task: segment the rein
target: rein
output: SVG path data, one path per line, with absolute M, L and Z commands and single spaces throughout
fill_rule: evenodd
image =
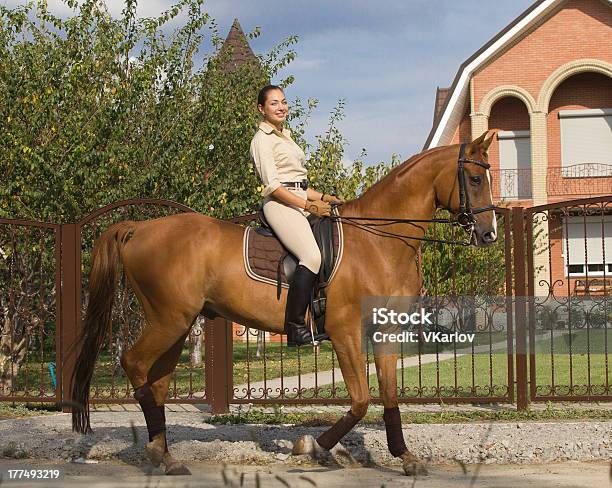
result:
M 449 218 L 415 219 L 388 217 L 367 217 L 331 215 L 330 218 L 335 221 L 345 222 L 367 231 L 373 232 L 380 236 L 397 238 L 403 241 L 406 239 L 430 242 L 467 246 L 471 245 L 474 230 L 475 220 L 473 215 L 495 209 L 495 205 L 491 204 L 483 207 L 472 208 L 470 204 L 469 195 L 466 189 L 465 170 L 465 164 L 475 164 L 488 170 L 490 165 L 484 162 L 470 159 L 465 157 L 465 148 L 467 144 L 463 143 L 460 147 L 457 175 L 459 186 L 459 211 L 454 219 Z M 470 235 L 468 241 L 456 241 L 423 237 L 411 237 L 375 228 L 387 225 L 397 224 L 402 223 L 416 226 L 416 223 L 439 223 L 460 226 Z M 381 223 L 359 223 L 363 221 L 372 221 Z M 335 210 L 339 204 L 332 204 Z

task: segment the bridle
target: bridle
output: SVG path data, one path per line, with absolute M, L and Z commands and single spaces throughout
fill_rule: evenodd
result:
M 462 143 L 459 151 L 457 175 L 459 186 L 459 208 L 455 219 L 448 218 L 444 219 L 415 219 L 380 217 L 365 217 L 338 215 L 336 208 L 339 204 L 332 204 L 333 212 L 330 218 L 335 221 L 343 221 L 362 229 L 374 232 L 378 235 L 397 238 L 402 240 L 406 239 L 469 246 L 472 241 L 475 223 L 475 214 L 496 209 L 495 205 L 491 204 L 481 207 L 471 208 L 469 195 L 467 191 L 465 169 L 465 164 L 475 164 L 486 170 L 490 170 L 490 164 L 465 157 L 465 148 L 468 143 Z M 381 226 L 390 225 L 397 223 L 405 223 L 413 225 L 417 223 L 441 223 L 459 226 L 469 234 L 469 238 L 467 242 L 402 235 L 376 228 Z M 372 223 L 361 223 L 361 221 L 369 221 Z
M 459 210 L 456 219 L 457 224 L 463 228 L 466 232 L 471 233 L 475 224 L 475 219 L 473 215 L 494 209 L 495 205 L 491 204 L 483 207 L 472 208 L 470 204 L 469 194 L 467 191 L 466 186 L 465 163 L 478 165 L 488 171 L 490 168 L 490 164 L 484 162 L 471 159 L 465 157 L 465 148 L 467 144 L 463 143 L 460 148 L 458 163 L 459 199 Z

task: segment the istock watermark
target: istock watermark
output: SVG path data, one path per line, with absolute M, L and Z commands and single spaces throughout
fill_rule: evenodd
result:
M 416 343 L 422 340 L 426 343 L 450 343 L 454 342 L 461 343 L 472 343 L 476 337 L 476 333 L 464 333 L 454 332 L 450 333 L 436 332 L 422 332 L 422 339 L 419 333 L 415 332 L 404 331 L 399 333 L 384 333 L 380 331 L 377 331 L 372 334 L 372 341 L 376 343 L 383 343 L 402 342 L 406 343 L 411 342 Z
M 612 349 L 612 296 L 606 295 L 591 297 L 573 296 L 535 297 L 449 295 L 445 296 L 368 296 L 363 298 L 361 304 L 361 319 L 363 352 L 399 353 L 402 357 L 446 353 L 451 353 L 453 358 L 465 354 L 483 354 L 492 357 L 497 354 L 520 353 L 533 354 L 549 361 L 551 356 L 567 355 L 577 360 L 584 357 L 588 362 L 607 357 Z M 523 330 L 523 339 L 518 341 L 517 331 Z
M 477 307 L 481 304 L 473 297 L 456 297 L 452 300 L 440 298 L 395 296 L 389 297 L 370 297 L 363 298 L 362 305 L 363 348 L 365 353 L 367 348 L 373 348 L 378 351 L 393 353 L 401 351 L 410 354 L 437 352 L 452 349 L 466 349 L 483 342 L 478 340 L 479 333 L 485 331 L 486 327 L 478 326 Z M 498 325 L 495 339 L 501 341 L 505 340 L 504 327 Z
M 428 343 L 446 343 L 459 342 L 464 343 L 473 342 L 476 334 L 472 333 L 450 332 L 436 331 L 428 330 L 434 325 L 433 318 L 434 313 L 430 308 L 429 312 L 425 307 L 419 307 L 417 311 L 411 312 L 399 311 L 385 307 L 372 307 L 372 326 L 396 325 L 403 326 L 409 325 L 414 326 L 422 326 L 419 332 L 404 330 L 398 333 L 383 332 L 382 330 L 375 330 L 371 335 L 372 342 L 377 343 L 394 343 L 398 342 L 411 343 L 417 343 L 421 341 Z
M 432 312 L 428 312 L 422 307 L 420 308 L 420 312 L 406 313 L 408 312 L 398 312 L 392 309 L 389 309 L 385 307 L 378 308 L 374 307 L 372 310 L 373 316 L 373 323 L 384 325 L 388 323 L 402 325 L 411 324 L 415 325 L 422 324 L 434 325 L 431 320 Z

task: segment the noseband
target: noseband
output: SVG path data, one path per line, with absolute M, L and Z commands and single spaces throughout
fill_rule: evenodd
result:
M 474 215 L 480 213 L 494 209 L 495 205 L 489 205 L 481 207 L 472 208 L 470 204 L 469 194 L 467 191 L 465 169 L 465 164 L 475 164 L 487 170 L 490 168 L 490 164 L 484 162 L 471 159 L 465 157 L 465 148 L 468 143 L 463 143 L 460 147 L 458 162 L 458 174 L 457 174 L 459 185 L 459 210 L 456 219 L 458 224 L 469 233 L 471 233 L 475 224 L 475 219 Z

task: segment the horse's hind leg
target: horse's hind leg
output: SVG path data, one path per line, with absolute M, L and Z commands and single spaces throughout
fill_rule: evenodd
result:
M 134 395 L 141 407 L 144 415 L 149 435 L 149 443 L 146 450 L 153 464 L 158 466 L 163 459 L 166 445 L 165 438 L 165 418 L 163 405 L 167 391 L 167 386 L 170 380 L 164 378 L 172 373 L 180 355 L 181 348 L 193 320 L 187 320 L 184 314 L 174 313 L 166 313 L 162 316 L 150 313 L 147 317 L 149 325 L 144 328 L 140 337 L 131 349 L 122 354 L 121 363 L 135 391 Z M 150 374 L 153 385 L 157 381 L 161 382 L 154 387 L 149 380 Z M 156 371 L 152 370 L 157 363 Z
M 427 471 L 423 463 L 407 449 L 403 436 L 401 419 L 398 405 L 397 390 L 397 354 L 374 354 L 380 393 L 384 406 L 384 412 L 383 416 L 385 424 L 388 447 L 391 454 L 402 459 L 403 469 L 407 475 L 412 475 L 427 474 Z
M 183 475 L 190 474 L 188 468 L 172 457 L 168 449 L 167 434 L 165 412 L 165 403 L 173 373 L 180 357 L 185 341 L 186 335 L 178 340 L 166 353 L 155 362 L 150 371 L 148 377 L 148 381 L 151 387 L 156 403 L 162 414 L 164 431 L 154 436 L 146 447 L 147 452 L 155 461 L 161 458 L 161 462 L 165 465 L 165 471 L 167 475 Z

